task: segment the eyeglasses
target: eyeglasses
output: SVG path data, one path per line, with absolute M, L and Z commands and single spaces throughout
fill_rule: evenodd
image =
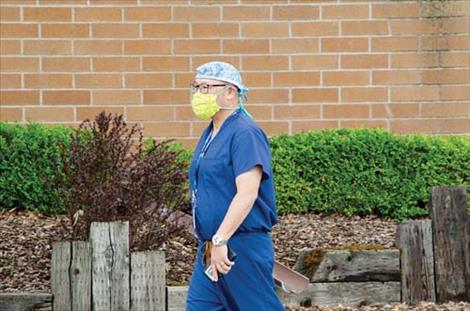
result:
M 191 93 L 195 93 L 199 91 L 200 93 L 207 94 L 209 90 L 210 89 L 214 87 L 220 87 L 227 86 L 227 84 L 212 84 L 200 83 L 202 84 L 191 83 L 190 86 Z

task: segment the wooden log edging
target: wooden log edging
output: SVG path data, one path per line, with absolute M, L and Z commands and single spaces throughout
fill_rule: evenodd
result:
M 401 256 L 400 260 L 401 270 L 401 293 L 402 301 L 409 304 L 415 304 L 424 301 L 436 302 L 435 294 L 434 271 L 434 260 L 432 238 L 431 220 L 426 219 L 424 220 L 415 220 L 403 222 L 397 227 L 396 240 L 396 244 L 401 250 Z
M 354 250 L 354 246 L 349 249 L 303 249 L 300 253 L 293 269 L 308 277 L 311 283 L 328 282 L 358 282 L 379 281 L 383 282 L 392 281 L 400 281 L 400 272 L 399 263 L 400 257 L 398 249 L 386 249 Z
M 470 301 L 470 236 L 469 219 L 467 203 L 467 195 L 466 188 L 462 186 L 454 186 L 450 187 L 434 187 L 431 194 L 429 208 L 429 212 L 432 222 L 432 231 L 434 250 L 434 258 L 436 290 L 436 298 L 437 302 L 445 302 L 450 300 L 457 301 Z

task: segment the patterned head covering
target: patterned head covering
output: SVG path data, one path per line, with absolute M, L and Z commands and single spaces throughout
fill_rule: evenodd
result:
M 196 78 L 205 79 L 210 79 L 222 81 L 230 83 L 236 86 L 239 90 L 238 103 L 242 111 L 251 117 L 251 116 L 248 112 L 244 107 L 243 102 L 246 97 L 246 93 L 248 92 L 248 88 L 243 84 L 241 76 L 239 71 L 232 65 L 228 63 L 224 62 L 217 61 L 213 61 L 200 65 L 196 70 Z

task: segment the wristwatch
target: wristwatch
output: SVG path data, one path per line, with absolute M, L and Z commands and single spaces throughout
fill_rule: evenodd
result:
M 212 238 L 212 242 L 214 246 L 218 247 L 219 246 L 227 245 L 228 240 L 225 240 L 221 237 L 217 235 L 214 235 Z

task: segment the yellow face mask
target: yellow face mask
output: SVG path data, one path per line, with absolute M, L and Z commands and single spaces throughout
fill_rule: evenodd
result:
M 197 117 L 203 120 L 207 120 L 214 116 L 221 108 L 217 103 L 217 94 L 205 94 L 198 92 L 193 95 L 191 103 L 192 109 L 196 117 Z

